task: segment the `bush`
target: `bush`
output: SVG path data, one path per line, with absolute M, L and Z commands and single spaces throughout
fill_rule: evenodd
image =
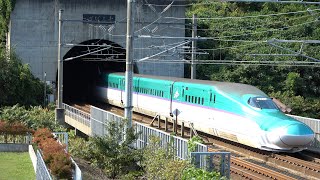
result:
M 17 142 L 22 140 L 23 141 L 25 135 L 33 133 L 33 130 L 30 129 L 25 126 L 25 125 L 18 122 L 10 123 L 4 121 L 0 121 L 0 135 L 3 135 L 4 137 L 4 142 L 6 143 L 9 141 L 7 140 L 13 141 L 13 143 Z
M 144 151 L 142 164 L 147 175 L 148 179 L 157 179 L 162 180 L 169 179 L 181 179 L 183 170 L 191 165 L 188 163 L 190 162 L 183 160 L 174 159 L 174 149 L 171 144 L 167 144 L 167 148 L 162 148 L 161 144 L 160 143 L 160 139 L 157 137 L 152 136 L 150 139 L 148 146 L 146 147 Z
M 12 123 L 8 123 L 4 121 L 0 121 L 0 134 L 5 135 L 3 134 L 10 135 L 25 135 L 34 131 L 28 128 L 23 124 L 18 122 Z
M 43 129 L 39 129 L 34 133 L 34 137 L 33 142 L 37 143 L 40 149 L 42 150 L 43 158 L 48 167 L 49 167 L 51 174 L 59 178 L 64 179 L 64 178 L 68 179 L 72 179 L 71 161 L 70 156 L 65 150 L 65 145 L 61 145 L 57 140 L 53 138 L 52 132 L 48 129 L 44 128 Z
M 72 174 L 71 167 L 72 169 L 71 163 L 70 156 L 65 154 L 64 152 L 60 151 L 58 151 L 58 152 L 54 154 L 52 162 L 50 164 L 50 169 L 52 174 L 56 176 L 61 178 L 65 178 L 72 179 Z
M 8 55 L 4 50 L 0 54 L 0 82 L 1 86 L 0 91 L 1 96 L 0 97 L 0 106 L 11 106 L 18 103 L 29 106 L 30 105 L 34 106 L 35 105 L 40 105 L 43 103 L 44 95 L 43 91 L 45 84 L 33 75 L 28 64 L 22 64 L 20 59 L 13 53 Z
M 40 147 L 41 145 L 41 143 L 45 141 L 45 140 L 49 138 L 53 138 L 53 134 L 52 133 L 49 129 L 45 128 L 40 128 L 42 129 L 38 129 L 37 132 L 36 130 L 33 136 L 33 142 L 39 145 Z
M 132 148 L 131 145 L 136 141 L 138 134 L 135 134 L 134 128 L 126 128 L 127 121 L 125 120 L 118 123 L 114 121 L 107 124 L 106 129 L 108 133 L 104 136 L 100 137 L 96 136 L 91 138 L 87 141 L 82 138 L 78 138 L 74 136 L 73 132 L 70 133 L 69 146 L 70 153 L 74 156 L 85 159 L 90 162 L 95 166 L 103 170 L 110 178 L 114 178 L 118 177 L 122 174 L 121 178 L 128 179 L 141 175 L 140 168 L 137 163 L 141 160 L 141 151 Z M 125 132 L 126 136 L 123 136 Z
M 43 108 L 39 106 L 36 106 L 28 108 L 19 105 L 15 105 L 11 107 L 4 107 L 0 109 L 0 119 L 2 119 L 7 122 L 11 123 L 15 122 L 19 122 L 26 125 L 29 128 L 33 129 L 44 128 L 48 128 L 53 131 L 65 131 L 62 126 L 55 123 L 55 113 L 53 108 Z
M 127 121 L 125 120 L 118 123 L 114 121 L 108 123 L 106 127 L 108 133 L 104 136 L 100 137 L 94 137 L 89 139 L 89 152 L 92 156 L 89 160 L 95 165 L 100 168 L 104 170 L 107 175 L 111 178 L 115 178 L 121 174 L 125 174 L 130 171 L 139 169 L 139 166 L 137 164 L 141 159 L 141 151 L 132 148 L 131 146 L 136 140 L 138 136 L 135 132 L 133 128 L 126 128 Z M 126 135 L 124 138 L 124 130 Z
M 74 157 L 76 157 L 90 161 L 92 158 L 92 154 L 90 152 L 90 147 L 91 141 L 88 141 L 83 138 L 77 137 L 70 137 L 69 135 L 69 150 L 70 154 Z
M 182 180 L 190 180 L 192 179 L 199 180 L 197 179 L 201 180 L 203 179 L 208 180 L 225 179 L 221 177 L 219 173 L 215 172 L 209 172 L 203 169 L 201 169 L 193 167 L 189 167 L 183 171 Z

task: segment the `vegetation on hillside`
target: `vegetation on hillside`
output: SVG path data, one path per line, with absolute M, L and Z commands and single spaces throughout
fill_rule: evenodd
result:
M 8 107 L 4 107 L 0 108 L 0 120 L 2 120 L 9 123 L 21 123 L 25 125 L 26 125 L 26 127 L 31 129 L 36 130 L 40 128 L 47 128 L 54 132 L 67 131 L 62 126 L 56 123 L 55 122 L 55 117 L 54 106 L 48 106 L 47 108 L 43 109 L 43 108 L 39 106 L 35 106 L 29 107 L 27 108 L 23 106 L 15 105 L 16 106 Z
M 12 12 L 14 5 L 14 0 L 0 0 L 0 107 L 5 106 L 10 106 L 14 105 L 18 103 L 21 105 L 38 105 L 42 104 L 44 96 L 44 85 L 39 79 L 34 77 L 28 64 L 22 64 L 20 59 L 14 54 L 13 49 L 11 54 L 7 52 L 5 47 L 6 43 L 6 34 L 8 31 L 8 25 L 10 18 L 10 13 Z
M 1 93 L 0 100 L 0 106 L 11 106 L 17 104 L 29 106 L 32 105 L 39 105 L 43 103 L 44 95 L 44 84 L 39 79 L 34 77 L 32 73 L 28 64 L 22 64 L 18 57 L 12 54 L 9 56 L 2 50 L 0 48 L 0 95 Z
M 14 0 L 0 0 L 0 48 L 4 46 L 5 46 L 6 38 L 6 34 L 8 30 L 8 25 L 10 18 L 10 13 L 12 12 L 14 5 Z
M 219 60 L 232 60 L 229 65 L 208 64 L 198 65 L 197 70 L 199 79 L 207 79 L 221 81 L 237 82 L 249 84 L 256 86 L 271 96 L 279 99 L 292 108 L 292 113 L 297 115 L 320 118 L 320 67 L 298 67 L 297 64 L 278 66 L 274 62 L 291 61 L 307 61 L 312 62 L 312 60 L 298 56 L 279 56 L 261 55 L 264 54 L 294 54 L 292 52 L 273 46 L 266 42 L 273 39 L 294 40 L 320 40 L 320 30 L 318 18 L 319 14 L 318 6 L 307 6 L 300 4 L 260 3 L 236 3 L 224 2 L 222 3 L 212 3 L 192 6 L 187 13 L 187 17 L 192 17 L 192 14 L 197 14 L 199 18 L 211 18 L 199 20 L 198 25 L 198 34 L 202 37 L 214 37 L 214 40 L 202 41 L 198 43 L 198 48 L 203 49 L 211 49 L 205 51 L 210 54 L 198 56 L 199 60 L 209 60 L 212 62 Z M 301 53 L 320 60 L 319 52 L 320 48 L 319 44 L 286 43 L 273 43 L 286 48 Z M 274 61 L 273 65 L 235 65 L 240 61 L 254 61 L 258 62 L 269 61 Z M 232 17 L 243 17 L 241 18 L 230 18 Z
M 113 179 L 123 175 L 127 174 L 131 171 L 137 171 L 141 169 L 138 164 L 141 158 L 141 151 L 136 149 L 132 148 L 132 144 L 136 141 L 138 134 L 136 134 L 133 128 L 126 128 L 127 120 L 122 120 L 124 121 L 118 122 L 113 121 L 107 123 L 106 130 L 107 133 L 103 136 L 98 136 L 90 137 L 88 141 L 81 138 L 77 138 L 74 136 L 70 136 L 70 152 L 73 156 L 84 159 L 92 163 L 92 165 L 101 169 L 111 178 Z

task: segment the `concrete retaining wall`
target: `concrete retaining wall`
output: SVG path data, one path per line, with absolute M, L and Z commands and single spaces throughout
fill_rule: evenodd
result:
M 29 144 L 0 144 L 0 152 L 27 152 L 29 147 L 28 148 Z
M 30 146 L 27 148 L 29 148 L 29 152 L 30 158 L 32 162 L 35 173 L 36 173 L 37 163 L 37 157 L 32 145 L 28 145 Z
M 64 9 L 63 19 L 79 20 L 83 19 L 84 14 L 99 15 L 114 15 L 116 23 L 113 30 L 108 31 L 110 25 L 89 24 L 80 22 L 64 22 L 62 43 L 72 43 L 77 44 L 88 40 L 97 39 L 105 39 L 116 43 L 125 48 L 126 40 L 125 36 L 126 32 L 126 0 L 28 0 L 16 0 L 15 8 L 11 15 L 8 39 L 8 46 L 15 50 L 18 56 L 22 58 L 23 62 L 30 64 L 33 74 L 42 80 L 44 79 L 44 72 L 46 72 L 46 81 L 56 81 L 57 64 L 58 14 L 59 9 Z M 148 0 L 149 3 L 162 4 L 165 6 L 157 6 L 150 8 L 144 0 L 136 1 L 135 29 L 136 35 L 166 36 L 185 37 L 184 20 L 170 20 L 158 17 L 158 13 L 162 12 L 169 3 L 173 2 L 166 0 Z M 135 50 L 134 55 L 134 59 L 140 59 L 162 51 L 169 45 L 182 41 L 181 39 L 161 39 L 137 38 L 133 41 Z M 141 74 L 148 74 L 178 77 L 183 77 L 184 73 L 184 65 L 181 63 L 177 64 L 165 63 L 147 63 L 148 62 L 138 63 L 138 69 Z M 185 17 L 185 6 L 173 6 L 160 15 L 174 17 Z M 165 53 L 166 56 L 161 58 L 168 60 L 179 59 L 184 59 L 177 53 Z M 62 54 L 63 56 L 73 47 L 62 47 Z M 154 48 L 148 49 L 151 47 L 160 47 L 164 48 Z

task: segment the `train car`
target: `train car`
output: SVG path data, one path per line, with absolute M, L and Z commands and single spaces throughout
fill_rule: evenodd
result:
M 176 118 L 179 124 L 184 121 L 187 126 L 193 124 L 194 129 L 210 134 L 256 148 L 271 151 L 297 152 L 303 150 L 311 143 L 315 136 L 310 127 L 282 113 L 272 100 L 272 99 L 260 90 L 253 86 L 244 84 L 201 80 L 193 80 L 181 78 L 162 77 L 145 75 L 135 75 L 133 79 L 133 110 L 137 112 L 153 116 L 159 115 L 162 118 Z M 124 73 L 103 73 L 95 89 L 95 96 L 97 100 L 109 103 L 113 105 L 123 107 L 125 95 L 124 91 L 125 85 Z

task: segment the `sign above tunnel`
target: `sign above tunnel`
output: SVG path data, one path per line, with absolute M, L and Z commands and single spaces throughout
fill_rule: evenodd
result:
M 115 22 L 115 15 L 96 14 L 83 14 L 83 21 L 84 23 L 99 24 L 114 24 Z

